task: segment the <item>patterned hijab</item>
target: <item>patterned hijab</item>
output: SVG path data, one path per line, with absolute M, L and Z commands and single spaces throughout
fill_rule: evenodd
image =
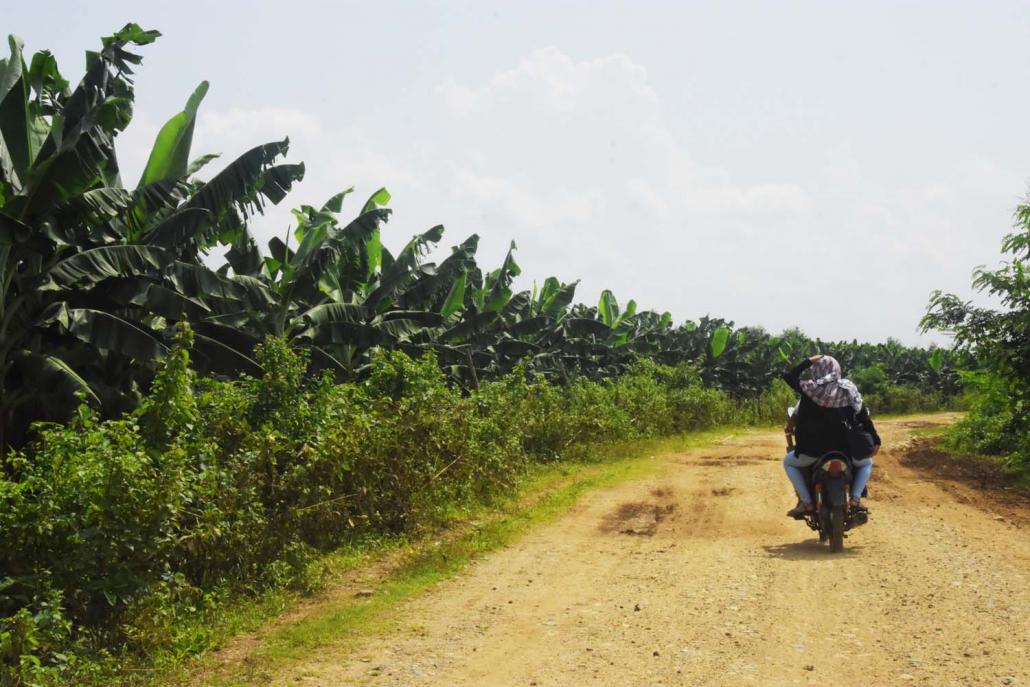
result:
M 842 408 L 850 405 L 856 413 L 861 411 L 863 403 L 861 395 L 854 383 L 849 380 L 841 378 L 842 371 L 840 365 L 836 359 L 830 356 L 824 356 L 812 365 L 813 378 L 809 380 L 802 380 L 800 384 L 802 391 L 814 402 L 821 407 L 832 408 Z

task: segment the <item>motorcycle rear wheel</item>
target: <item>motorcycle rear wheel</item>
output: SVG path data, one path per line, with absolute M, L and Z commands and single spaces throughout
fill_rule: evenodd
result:
M 817 515 L 819 540 L 820 544 L 828 543 L 829 535 L 831 529 L 830 508 L 826 503 L 821 504 Z
M 844 505 L 834 506 L 830 509 L 830 530 L 829 535 L 831 552 L 836 553 L 842 552 L 844 547 L 843 543 L 845 523 Z

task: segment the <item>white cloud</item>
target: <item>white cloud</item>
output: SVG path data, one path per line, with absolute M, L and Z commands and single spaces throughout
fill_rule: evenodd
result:
M 515 226 L 536 230 L 546 229 L 566 221 L 587 222 L 599 219 L 605 201 L 600 190 L 591 188 L 579 189 L 557 188 L 551 190 L 547 203 L 525 186 L 509 178 L 480 175 L 466 168 L 456 170 L 450 195 L 458 203 L 469 203 L 483 211 L 499 211 L 510 219 Z
M 535 103 L 556 112 L 582 112 L 585 106 L 596 105 L 614 106 L 627 98 L 634 109 L 649 103 L 654 117 L 658 115 L 657 97 L 648 83 L 646 70 L 622 53 L 578 62 L 555 47 L 546 47 L 532 51 L 513 68 L 496 71 L 479 89 L 466 86 L 453 77 L 444 81 L 439 90 L 455 114 L 467 115 L 490 111 L 501 104 L 517 102 L 522 97 L 529 98 L 528 104 Z
M 761 280 L 754 268 L 727 280 L 720 264 L 742 263 L 737 240 L 756 246 L 769 241 L 761 227 L 811 213 L 811 201 L 804 189 L 783 179 L 741 184 L 727 168 L 696 163 L 667 122 L 665 108 L 643 67 L 622 53 L 579 61 L 553 47 L 533 51 L 512 67 L 499 69 L 478 85 L 452 78 L 443 80 L 418 118 L 374 117 L 350 119 L 346 124 L 299 109 L 275 107 L 200 111 L 194 150 L 224 152 L 223 164 L 257 143 L 291 137 L 290 161 L 305 160 L 306 179 L 281 207 L 271 208 L 252 225 L 261 243 L 290 225 L 289 208 L 304 203 L 317 204 L 344 186 L 356 184 L 362 197 L 381 184 L 391 188 L 396 215 L 384 236 L 388 244 L 397 243 L 441 221 L 449 227 L 443 250 L 473 232 L 481 234 L 480 258 L 486 268 L 499 261 L 511 239 L 519 244 L 524 286 L 554 274 L 567 281 L 583 278 L 579 297 L 591 303 L 603 287 L 657 309 L 671 309 L 680 317 L 696 317 L 701 309 L 719 312 Z
M 644 178 L 632 178 L 627 180 L 626 185 L 630 198 L 637 202 L 642 210 L 659 220 L 665 221 L 673 218 L 672 209 L 668 200 L 654 189 Z
M 930 288 L 949 286 L 937 278 L 942 266 L 971 262 L 966 255 L 977 245 L 959 211 L 959 200 L 971 187 L 999 185 L 1009 173 L 981 160 L 969 164 L 965 175 L 916 183 L 884 182 L 882 169 L 870 167 L 861 147 L 847 138 L 826 148 L 807 169 L 789 161 L 761 171 L 716 149 L 700 160 L 685 142 L 697 122 L 682 118 L 639 63 L 621 53 L 579 60 L 552 46 L 536 50 L 476 81 L 453 74 L 405 100 L 356 109 L 340 116 L 312 109 L 269 107 L 201 111 L 194 152 L 224 152 L 223 164 L 257 143 L 291 137 L 290 161 L 305 161 L 307 176 L 282 207 L 272 208 L 253 225 L 262 243 L 292 222 L 287 208 L 317 203 L 352 183 L 359 201 L 382 184 L 390 188 L 396 213 L 383 237 L 391 247 L 438 222 L 448 227 L 442 251 L 474 232 L 481 235 L 480 261 L 487 269 L 499 262 L 511 240 L 517 241 L 524 286 L 553 274 L 567 281 L 582 278 L 579 300 L 593 303 L 602 288 L 612 288 L 622 301 L 635 298 L 641 306 L 670 311 L 680 320 L 710 313 L 774 330 L 797 323 L 825 338 L 902 336 L 909 340 Z M 827 306 L 817 302 L 820 285 L 811 281 L 812 266 L 833 271 L 842 295 L 861 295 L 868 305 Z M 144 118 L 128 157 L 144 158 L 159 124 Z
M 528 191 L 512 180 L 499 177 L 492 177 L 476 174 L 466 168 L 456 173 L 451 191 L 452 198 L 457 202 L 469 203 L 483 210 L 498 210 L 518 225 L 530 228 L 544 228 L 548 222 L 548 212 L 541 202 Z
M 318 205 L 341 190 L 353 186 L 360 201 L 350 200 L 356 206 L 380 186 L 406 185 L 417 186 L 420 178 L 412 168 L 392 155 L 383 153 L 372 135 L 356 126 L 325 121 L 315 114 L 295 108 L 260 107 L 255 109 L 202 110 L 198 118 L 193 147 L 194 155 L 210 152 L 222 153 L 222 158 L 204 170 L 206 174 L 214 174 L 227 164 L 254 146 L 288 137 L 290 141 L 289 155 L 278 162 L 305 162 L 305 178 L 279 206 L 267 206 L 264 215 L 253 218 L 251 228 L 261 245 L 273 236 L 281 236 L 284 228 L 294 222 L 290 210 L 302 204 Z
M 446 103 L 448 107 L 454 114 L 463 116 L 471 114 L 477 108 L 477 95 L 470 89 L 456 81 L 453 77 L 448 77 L 438 88 L 438 93 Z
M 234 108 L 224 111 L 202 111 L 198 118 L 195 134 L 195 145 L 200 148 L 237 149 L 243 150 L 267 141 L 280 140 L 289 136 L 292 140 L 315 141 L 324 133 L 319 120 L 315 115 L 293 108 L 262 107 L 253 109 Z
M 812 209 L 813 203 L 807 192 L 797 184 L 783 183 L 772 183 L 749 186 L 740 186 L 729 183 L 707 186 L 680 182 L 679 187 L 682 191 L 682 206 L 686 209 L 698 210 L 709 213 L 738 212 L 753 214 L 790 213 L 806 213 Z
M 488 147 L 487 164 L 505 171 L 519 173 L 533 165 L 539 191 L 547 193 L 546 181 L 561 173 L 564 188 L 576 188 L 578 182 L 597 189 L 600 196 L 627 193 L 643 210 L 656 213 L 655 218 L 667 218 L 670 211 L 735 212 L 759 214 L 809 212 L 812 204 L 805 190 L 796 184 L 782 182 L 750 184 L 737 183 L 726 169 L 702 166 L 693 160 L 668 124 L 661 100 L 649 82 L 647 70 L 622 53 L 578 62 L 554 46 L 533 51 L 513 68 L 498 70 L 479 87 L 466 85 L 451 76 L 437 89 L 445 107 L 468 129 L 479 153 Z

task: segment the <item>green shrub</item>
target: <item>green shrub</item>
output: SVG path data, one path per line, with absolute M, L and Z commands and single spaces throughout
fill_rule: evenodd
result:
M 1030 418 L 1014 411 L 1009 392 L 1009 382 L 985 370 L 964 373 L 964 379 L 970 391 L 970 409 L 964 418 L 949 429 L 947 438 L 950 448 L 966 452 L 1004 456 L 1014 469 L 1025 474 L 1030 474 Z
M 739 423 L 764 424 L 781 421 L 795 395 L 782 381 L 755 399 L 733 399 L 724 392 L 702 386 L 696 367 L 637 362 L 623 375 L 601 383 L 579 376 L 563 386 L 529 376 L 524 365 L 468 394 L 448 384 L 433 354 L 414 359 L 400 352 L 374 351 L 366 381 L 335 385 L 329 378 L 307 376 L 308 358 L 281 339 L 269 338 L 254 353 L 265 371 L 263 377 L 230 382 L 196 378 L 189 366 L 190 331 L 180 329 L 177 345 L 160 365 L 151 391 L 134 415 L 104 422 L 84 405 L 69 424 L 40 426 L 38 444 L 7 456 L 0 484 L 0 561 L 6 577 L 0 580 L 0 683 L 65 682 L 99 663 L 80 660 L 120 647 L 110 660 L 149 655 L 171 646 L 179 656 L 202 650 L 210 639 L 192 618 L 209 615 L 234 594 L 289 587 L 312 589 L 319 581 L 311 562 L 322 552 L 350 541 L 387 533 L 408 533 L 441 523 L 456 509 L 510 491 L 529 463 L 586 457 L 602 444 Z M 909 390 L 887 387 L 890 403 L 912 406 L 927 399 Z
M 195 376 L 190 366 L 189 352 L 193 343 L 193 334 L 187 323 L 179 323 L 177 327 L 176 346 L 158 365 L 158 370 L 150 394 L 135 412 L 139 418 L 144 438 L 149 445 L 156 449 L 166 448 L 180 438 L 189 435 L 199 424 L 199 411 L 194 394 Z
M 643 437 L 653 437 L 669 434 L 674 430 L 666 388 L 661 383 L 657 375 L 657 364 L 647 360 L 638 360 L 628 373 L 614 379 L 610 384 L 612 394 L 611 403 L 627 415 L 629 426 L 628 433 L 618 438 Z
M 748 424 L 762 425 L 777 424 L 785 424 L 787 419 L 787 409 L 797 403 L 797 397 L 795 393 L 784 381 L 777 379 L 761 396 L 741 402 L 740 407 L 742 415 L 741 421 Z
M 63 592 L 63 602 L 77 622 L 92 625 L 101 622 L 110 608 L 123 604 L 163 570 L 175 536 L 174 519 L 183 505 L 184 481 L 182 452 L 172 451 L 162 455 L 160 463 L 148 453 L 135 420 L 100 422 L 85 406 L 67 427 L 52 426 L 43 430 L 39 449 L 31 459 L 23 453 L 10 454 L 6 462 L 11 478 L 0 492 L 0 531 L 5 542 L 3 567 L 12 577 L 7 594 L 31 597 L 47 582 Z
M 889 380 L 886 372 L 881 365 L 875 364 L 867 367 L 854 370 L 847 374 L 848 378 L 856 384 L 863 394 L 870 395 L 880 395 L 885 393 L 889 384 Z
M 495 382 L 489 382 L 481 386 L 475 397 L 482 415 L 493 419 L 505 432 L 507 441 L 514 441 L 525 459 L 540 462 L 551 462 L 563 457 L 574 440 L 568 396 L 563 389 L 544 379 L 534 380 L 531 384 L 527 379 L 523 367 L 519 366 L 510 374 Z
M 863 392 L 863 400 L 873 413 L 882 414 L 901 414 L 917 412 L 925 412 L 944 409 L 955 405 L 955 401 L 946 399 L 939 393 L 925 391 L 913 386 L 905 385 L 893 385 L 887 384 L 880 392 L 866 393 L 864 389 L 860 387 Z
M 42 680 L 56 681 L 75 656 L 69 654 L 72 623 L 65 615 L 62 607 L 60 594 L 52 590 L 47 590 L 33 598 L 11 615 L 0 618 L 0 685 L 19 687 L 37 684 Z
M 734 422 L 737 416 L 737 411 L 732 401 L 724 392 L 714 389 L 697 386 L 669 390 L 669 401 L 671 421 L 676 431 L 683 432 L 698 429 L 705 429 Z

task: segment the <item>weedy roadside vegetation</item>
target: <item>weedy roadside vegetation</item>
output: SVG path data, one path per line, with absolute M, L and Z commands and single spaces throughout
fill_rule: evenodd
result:
M 975 290 L 993 299 L 1000 307 L 981 307 L 951 294 L 938 291 L 933 294 L 921 324 L 924 331 L 937 330 L 953 335 L 956 349 L 971 362 L 959 375 L 968 395 L 969 414 L 948 433 L 946 444 L 949 449 L 1001 457 L 1008 468 L 1025 480 L 1030 480 L 1030 277 L 1030 198 L 1016 207 L 1014 230 L 1003 238 L 1001 249 L 1006 258 L 995 270 L 982 266 L 974 270 L 972 284 Z
M 438 263 L 425 261 L 445 233 L 440 225 L 413 237 L 395 255 L 382 242 L 391 194 L 380 188 L 351 220 L 342 219 L 345 189 L 318 207 L 303 205 L 294 212 L 296 227 L 261 250 L 247 223 L 252 214 L 282 201 L 304 174 L 303 164 L 283 163 L 289 140 L 258 144 L 208 176 L 209 154 L 190 160 L 196 114 L 209 86 L 204 81 L 161 129 L 137 186 L 124 187 L 114 140 L 131 123 L 136 50 L 161 35 L 129 23 L 88 54 L 86 74 L 73 88 L 47 50 L 27 56 L 14 36 L 0 65 L 0 515 L 0 685 L 95 684 L 141 681 L 141 668 L 195 654 L 212 644 L 204 625 L 241 598 L 318 586 L 318 557 L 386 537 L 415 536 L 446 521 L 450 513 L 510 495 L 533 466 L 594 457 L 605 445 L 722 426 L 778 422 L 794 396 L 775 376 L 791 360 L 831 350 L 868 393 L 869 405 L 880 413 L 936 409 L 954 397 L 967 355 L 900 345 L 813 341 L 797 329 L 779 335 L 708 316 L 674 325 L 671 314 L 642 310 L 604 290 L 596 306 L 575 302 L 576 285 L 550 277 L 531 290 L 516 291 L 515 243 L 494 270 L 477 261 L 478 235 L 469 236 Z M 224 248 L 225 265 L 213 270 L 206 256 Z
M 686 365 L 673 369 L 642 360 L 628 374 L 605 383 L 579 379 L 563 387 L 527 376 L 522 368 L 469 394 L 448 383 L 432 354 L 414 359 L 401 352 L 377 352 L 369 378 L 361 383 L 335 384 L 327 377 L 307 376 L 307 354 L 271 337 L 258 349 L 264 376 L 228 382 L 196 377 L 189 364 L 190 329 L 181 325 L 177 345 L 162 363 L 152 390 L 137 410 L 121 419 L 103 420 L 84 403 L 70 423 L 39 426 L 39 441 L 7 457 L 0 485 L 0 529 L 5 543 L 0 559 L 4 572 L 0 632 L 0 683 L 7 685 L 109 683 L 117 666 L 146 664 L 153 656 L 187 656 L 206 648 L 210 638 L 197 630 L 196 617 L 209 617 L 223 604 L 272 589 L 318 587 L 316 559 L 325 552 L 377 537 L 416 533 L 439 524 L 458 507 L 484 503 L 510 492 L 532 464 L 587 458 L 604 444 L 732 424 L 767 424 L 779 419 L 793 394 L 779 383 L 762 397 L 742 403 L 700 384 L 696 371 Z

